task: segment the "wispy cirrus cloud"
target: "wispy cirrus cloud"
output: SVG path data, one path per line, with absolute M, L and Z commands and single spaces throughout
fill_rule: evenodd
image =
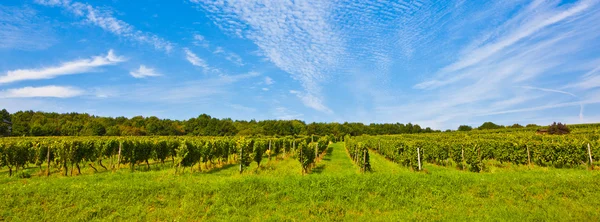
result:
M 94 71 L 97 68 L 104 66 L 113 65 L 125 61 L 125 57 L 117 56 L 111 49 L 105 56 L 95 56 L 89 59 L 80 59 L 63 63 L 57 66 L 33 69 L 20 69 L 9 71 L 4 75 L 0 76 L 0 84 L 10 83 L 28 80 L 32 80 L 51 79 L 59 76 L 86 73 Z
M 512 28 L 504 31 L 495 31 L 499 33 L 508 32 L 508 34 L 502 35 L 494 40 L 487 39 L 489 43 L 478 46 L 467 51 L 455 62 L 443 68 L 435 75 L 439 78 L 432 80 L 423 82 L 415 85 L 415 88 L 422 89 L 433 88 L 449 84 L 468 77 L 472 73 L 465 71 L 469 74 L 457 74 L 456 72 L 462 71 L 468 68 L 486 63 L 488 58 L 495 59 L 494 56 L 505 53 L 516 47 L 520 46 L 519 42 L 540 32 L 545 28 L 569 19 L 576 16 L 592 6 L 595 2 L 591 1 L 583 0 L 568 8 L 563 9 L 563 7 L 553 8 L 551 5 L 539 4 L 543 1 L 534 2 L 522 10 L 521 14 L 517 15 L 514 20 L 509 21 L 504 26 Z M 548 42 L 548 45 L 553 45 L 564 40 L 561 35 Z M 447 75 L 452 77 L 445 78 Z
M 161 74 L 157 72 L 152 68 L 149 68 L 144 65 L 140 65 L 140 67 L 136 70 L 130 72 L 130 75 L 134 77 L 135 78 L 139 78 L 154 77 L 161 76 Z
M 25 98 L 46 97 L 63 98 L 67 98 L 79 96 L 84 94 L 84 91 L 75 87 L 67 86 L 61 86 L 49 85 L 51 86 L 31 87 L 27 87 L 11 89 L 4 90 L 0 91 L 0 98 Z
M 107 10 L 98 8 L 86 3 L 82 3 L 69 0 L 35 0 L 36 3 L 47 6 L 60 7 L 71 13 L 77 17 L 84 19 L 84 21 L 97 26 L 116 35 L 139 43 L 148 44 L 154 47 L 155 49 L 169 52 L 174 48 L 174 44 L 154 34 L 138 30 L 130 24 L 124 21 L 118 19 L 113 16 L 114 12 Z
M 238 82 L 260 76 L 259 72 L 249 72 L 249 73 L 230 75 L 222 74 L 201 80 L 180 81 L 170 83 L 154 84 L 156 83 L 148 84 L 122 85 L 99 87 L 94 89 L 97 98 L 102 98 L 118 99 L 126 101 L 175 103 L 179 104 L 203 102 L 205 103 L 214 102 L 216 98 L 234 92 L 229 88 Z
M 10 7 L 0 5 L 0 49 L 9 49 L 36 50 L 45 49 L 51 46 L 57 42 L 51 29 L 51 25 L 38 15 L 38 12 L 28 7 Z
M 198 34 L 194 34 L 193 37 L 193 44 L 197 46 L 200 46 L 204 48 L 209 48 L 210 46 L 209 41 L 202 35 Z
M 268 76 L 266 76 L 264 82 L 266 85 L 271 85 L 275 83 L 275 81 L 271 78 Z
M 239 66 L 243 66 L 245 65 L 241 57 L 237 54 L 232 52 L 226 51 L 221 47 L 217 47 L 213 53 L 217 55 L 221 55 L 224 56 L 225 59 Z
M 323 104 L 322 100 L 318 97 L 310 93 L 306 93 L 294 90 L 290 90 L 290 93 L 297 96 L 302 102 L 304 105 L 314 109 L 321 112 L 329 114 L 333 114 L 333 111 Z
M 274 115 L 276 119 L 285 120 L 293 120 L 302 119 L 302 118 L 304 115 L 303 114 L 292 111 L 285 107 L 276 107 L 273 111 L 273 117 Z
M 492 25 L 470 38 L 468 42 L 458 49 L 458 53 L 445 55 L 450 64 L 442 66 L 430 77 L 413 85 L 413 90 L 420 95 L 417 99 L 410 99 L 402 105 L 379 105 L 377 111 L 379 116 L 400 116 L 405 120 L 419 122 L 433 126 L 454 127 L 462 123 L 478 120 L 482 122 L 491 115 L 504 115 L 520 113 L 528 113 L 535 116 L 537 112 L 572 106 L 580 106 L 579 118 L 581 123 L 586 121 L 583 115 L 583 105 L 599 102 L 592 99 L 576 96 L 572 93 L 560 89 L 573 79 L 573 67 L 592 61 L 598 61 L 598 55 L 590 54 L 591 46 L 598 46 L 597 41 L 600 36 L 600 28 L 591 24 L 600 18 L 600 9 L 596 1 L 583 0 L 561 5 L 558 1 L 542 1 L 515 3 L 513 7 L 505 7 L 506 12 L 498 12 L 497 8 L 477 12 L 477 17 L 467 14 L 463 16 L 481 18 L 459 25 L 448 22 L 434 29 L 441 32 L 445 26 L 453 28 L 455 33 L 462 33 L 461 29 L 474 26 L 466 24 L 478 21 L 492 21 L 497 24 Z M 538 85 L 543 87 L 521 87 L 517 89 L 514 85 Z M 498 14 L 510 14 L 502 19 L 491 18 Z M 526 121 L 527 117 L 515 117 L 513 121 Z M 562 83 L 550 82 L 557 78 L 565 78 Z M 447 46 L 443 44 L 428 47 L 434 49 Z M 420 110 L 417 114 L 411 110 Z M 465 33 L 472 32 L 466 29 Z
M 207 11 L 217 26 L 229 33 L 252 40 L 260 49 L 267 59 L 285 72 L 290 73 L 293 78 L 300 81 L 306 92 L 298 95 L 302 102 L 309 107 L 314 108 L 320 111 L 333 112 L 323 104 L 320 84 L 326 77 L 326 71 L 336 66 L 340 56 L 344 53 L 343 43 L 329 20 L 332 4 L 328 2 L 293 2 L 289 1 L 279 2 L 262 0 L 242 1 L 213 1 L 191 0 L 191 2 L 199 4 Z
M 186 59 L 189 62 L 193 65 L 199 67 L 203 68 L 206 71 L 210 69 L 210 68 L 206 62 L 206 61 L 202 59 L 199 57 L 189 49 L 188 48 L 184 48 L 184 51 Z

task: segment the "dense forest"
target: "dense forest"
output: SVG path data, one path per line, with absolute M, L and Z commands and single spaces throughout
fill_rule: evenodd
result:
M 275 136 L 298 135 L 329 135 L 340 136 L 349 135 L 354 136 L 366 134 L 372 135 L 395 134 L 426 133 L 435 131 L 428 127 L 424 128 L 416 124 L 403 124 L 399 123 L 373 124 L 366 125 L 362 123 L 308 123 L 298 120 L 263 120 L 259 121 L 253 120 L 247 121 L 243 120 L 219 119 L 203 113 L 197 117 L 182 121 L 178 120 L 162 119 L 154 116 L 148 117 L 136 116 L 131 118 L 121 117 L 103 117 L 91 115 L 84 113 L 67 113 L 61 114 L 57 113 L 26 111 L 19 111 L 11 114 L 5 108 L 0 113 L 2 120 L 0 124 L 0 135 L 8 135 L 11 127 L 10 135 L 15 136 L 131 136 L 158 135 L 185 135 L 208 136 L 257 135 Z

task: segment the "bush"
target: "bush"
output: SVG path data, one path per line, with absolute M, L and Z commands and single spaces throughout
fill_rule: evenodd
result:
M 549 126 L 548 130 L 548 134 L 554 134 L 559 135 L 566 134 L 570 133 L 570 129 L 568 128 L 566 124 L 558 123 L 554 122 L 553 124 Z
M 486 122 L 484 123 L 479 127 L 477 128 L 481 130 L 492 129 L 497 129 L 504 128 L 504 126 L 495 124 L 496 123 L 490 122 Z
M 472 127 L 467 125 L 461 125 L 458 127 L 458 131 L 471 131 L 472 129 Z
M 17 173 L 16 176 L 18 178 L 31 178 L 31 174 L 22 171 L 22 172 Z

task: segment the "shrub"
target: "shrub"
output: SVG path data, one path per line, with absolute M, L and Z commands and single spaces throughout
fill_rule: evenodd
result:
M 548 134 L 554 134 L 559 135 L 566 134 L 570 133 L 570 129 L 565 125 L 567 124 L 558 123 L 554 122 L 553 124 L 549 126 L 548 130 Z

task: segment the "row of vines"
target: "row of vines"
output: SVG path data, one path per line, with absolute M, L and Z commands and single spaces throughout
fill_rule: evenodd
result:
M 367 146 L 364 142 L 360 142 L 348 136 L 346 136 L 344 140 L 344 145 L 350 157 L 355 164 L 359 166 L 362 172 L 367 172 L 371 171 L 371 167 L 369 154 L 369 150 Z
M 96 172 L 103 169 L 107 171 L 120 169 L 122 165 L 128 165 L 132 172 L 137 168 L 143 167 L 150 168 L 150 161 L 163 165 L 168 164 L 178 170 L 202 165 L 212 167 L 238 163 L 241 172 L 254 161 L 260 166 L 263 158 L 281 158 L 289 156 L 297 157 L 302 162 L 310 163 L 303 170 L 308 170 L 308 167 L 318 153 L 314 151 L 314 147 L 318 147 L 318 150 L 324 150 L 331 138 L 321 136 L 316 143 L 313 138 L 309 137 L 296 138 L 292 137 L 270 138 L 218 137 L 39 137 L 35 138 L 0 138 L 0 168 L 8 168 L 10 177 L 16 171 L 31 166 L 36 166 L 48 176 L 52 169 L 61 171 L 63 175 L 73 174 L 75 170 L 81 175 L 81 167 L 88 166 Z M 297 151 L 313 147 L 313 152 Z M 317 154 L 311 157 L 310 153 Z
M 528 165 L 549 166 L 561 168 L 566 167 L 575 167 L 587 164 L 593 168 L 593 160 L 600 160 L 600 141 L 596 133 L 564 135 L 560 136 L 548 135 L 532 135 L 528 132 L 515 132 L 511 133 L 481 134 L 457 133 L 425 134 L 415 135 L 377 136 L 362 136 L 346 139 L 346 144 L 354 144 L 355 148 L 365 147 L 375 151 L 390 160 L 410 168 L 417 169 L 420 160 L 437 165 L 447 165 L 455 163 L 462 168 L 475 172 L 479 172 L 484 169 L 486 160 L 492 160 L 519 165 Z

